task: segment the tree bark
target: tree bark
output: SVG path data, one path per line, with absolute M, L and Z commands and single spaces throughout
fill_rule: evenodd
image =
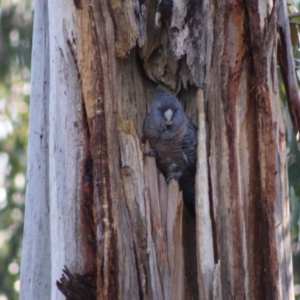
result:
M 286 161 L 284 133 L 278 95 L 276 52 L 277 10 L 277 2 L 270 9 L 250 1 L 245 4 L 239 4 L 233 11 L 229 5 L 222 15 L 218 15 L 219 25 L 215 28 L 219 39 L 215 41 L 214 66 L 209 69 L 207 92 L 210 135 L 210 165 L 214 216 L 216 224 L 217 250 L 221 265 L 222 296 L 225 300 L 229 296 L 234 298 L 263 299 L 293 299 L 291 260 L 286 255 L 291 253 L 289 231 L 289 210 L 286 173 Z M 219 89 L 215 88 L 215 82 L 218 82 Z
M 33 56 L 31 110 L 24 243 L 21 276 L 21 299 L 278 299 L 293 299 L 293 287 L 289 225 L 289 212 L 284 131 L 278 95 L 276 50 L 277 44 L 278 2 L 266 3 L 248 0 L 243 2 L 213 1 L 118 1 L 75 1 L 36 0 Z M 176 94 L 183 104 L 187 113 L 198 126 L 198 155 L 196 185 L 196 218 L 191 217 L 184 207 L 177 182 L 173 181 L 167 186 L 162 175 L 158 173 L 154 159 L 143 155 L 149 145 L 141 145 L 142 124 L 151 104 L 157 84 Z M 281 15 L 280 27 L 288 26 Z

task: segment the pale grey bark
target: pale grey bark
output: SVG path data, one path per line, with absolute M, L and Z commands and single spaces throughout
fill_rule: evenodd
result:
M 77 72 L 65 36 L 76 32 L 76 28 L 73 22 L 73 10 L 71 6 L 53 1 L 44 1 L 40 0 L 35 2 L 35 12 L 33 46 L 32 63 L 29 138 L 27 182 L 25 209 L 25 222 L 21 272 L 21 299 L 64 299 L 63 295 L 57 290 L 56 281 L 61 277 L 62 269 L 66 264 L 72 270 L 80 271 L 83 265 L 83 250 L 80 246 L 82 236 L 78 230 L 79 216 L 79 203 L 80 199 L 78 185 L 81 180 L 80 175 L 81 162 L 83 149 L 83 135 L 79 120 L 81 112 L 80 97 L 80 89 L 78 85 Z
M 35 7 L 34 38 L 32 57 L 33 64 L 32 64 L 30 113 L 30 124 L 29 131 L 30 141 L 28 149 L 27 184 L 26 191 L 24 239 L 22 253 L 21 278 L 21 299 L 43 299 L 45 295 L 51 295 L 51 262 L 50 221 L 48 169 L 48 125 L 47 123 L 49 111 L 48 105 L 49 95 L 49 51 L 48 20 L 47 15 L 48 9 L 46 1 L 37 1 Z

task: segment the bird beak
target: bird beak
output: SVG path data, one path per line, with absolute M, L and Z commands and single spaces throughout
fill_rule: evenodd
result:
M 170 109 L 169 109 L 165 111 L 164 114 L 165 120 L 166 118 L 165 124 L 168 126 L 172 125 L 172 123 L 173 111 Z

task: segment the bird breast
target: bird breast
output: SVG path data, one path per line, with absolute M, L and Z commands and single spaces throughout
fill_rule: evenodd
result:
M 157 136 L 146 130 L 146 137 L 150 144 L 151 148 L 155 150 L 158 156 L 157 159 L 162 170 L 168 170 L 172 165 L 179 171 L 183 171 L 186 167 L 186 162 L 184 159 L 184 154 L 181 146 L 184 138 L 187 132 L 187 125 L 184 123 L 175 133 L 170 131 L 171 130 L 166 130 Z

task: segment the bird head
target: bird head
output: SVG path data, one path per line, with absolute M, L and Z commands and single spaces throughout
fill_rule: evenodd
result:
M 179 129 L 184 122 L 186 117 L 183 109 L 181 104 L 178 99 L 174 96 L 166 92 L 160 92 L 156 97 L 152 105 L 150 115 L 151 122 L 149 124 L 150 128 L 154 131 L 158 133 L 162 133 L 164 131 L 175 131 Z

